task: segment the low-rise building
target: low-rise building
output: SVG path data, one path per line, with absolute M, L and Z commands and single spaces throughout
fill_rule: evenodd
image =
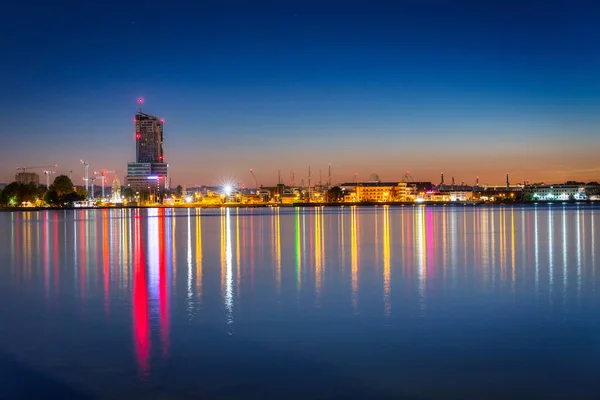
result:
M 531 196 L 533 200 L 561 201 L 574 200 L 584 200 L 587 198 L 585 185 L 560 185 L 527 186 L 523 191 Z

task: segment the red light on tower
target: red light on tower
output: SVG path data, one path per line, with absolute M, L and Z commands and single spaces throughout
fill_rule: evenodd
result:
M 136 139 L 140 139 L 141 135 L 138 133 L 135 135 Z
M 163 123 L 164 123 L 165 119 L 164 121 L 164 118 L 161 118 L 160 122 Z
M 143 104 L 144 101 L 143 98 L 139 98 L 138 101 L 139 104 Z

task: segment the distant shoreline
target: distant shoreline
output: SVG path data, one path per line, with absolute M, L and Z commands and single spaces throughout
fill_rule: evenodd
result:
M 373 202 L 347 203 L 305 203 L 283 204 L 237 204 L 201 205 L 194 204 L 174 205 L 130 206 L 109 206 L 87 207 L 8 207 L 0 208 L 0 212 L 13 212 L 18 211 L 22 212 L 41 211 L 78 210 L 128 209 L 148 209 L 157 208 L 180 209 L 199 209 L 244 208 L 300 208 L 323 207 L 350 207 L 354 206 L 363 207 L 374 207 L 383 206 L 398 207 L 423 206 L 434 207 L 439 206 L 443 207 L 448 206 L 454 207 L 461 206 L 507 206 L 526 205 L 530 206 L 537 205 L 600 205 L 600 201 L 596 200 L 578 200 L 576 201 L 522 201 L 500 202 L 482 202 L 477 201 L 463 202 L 459 201 L 451 202 Z

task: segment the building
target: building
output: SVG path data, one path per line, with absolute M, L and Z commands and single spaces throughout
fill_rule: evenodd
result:
M 37 173 L 29 172 L 18 172 L 15 177 L 15 181 L 18 183 L 25 184 L 32 184 L 39 185 L 39 176 Z
M 374 181 L 372 182 L 366 182 L 344 183 L 339 186 L 343 189 L 349 190 L 354 190 L 353 194 L 350 194 L 350 201 L 363 202 L 382 202 L 393 201 L 399 191 L 399 182 L 386 182 Z
M 125 185 L 135 192 L 153 192 L 158 193 L 163 189 L 169 189 L 168 164 L 164 163 L 163 141 L 164 141 L 163 130 L 164 120 L 152 115 L 146 114 L 140 111 L 135 115 L 136 161 L 128 163 Z
M 157 117 L 140 112 L 136 114 L 135 120 L 136 132 L 136 162 L 141 163 L 162 163 L 164 158 L 163 151 L 163 121 Z
M 526 194 L 531 195 L 533 200 L 565 201 L 568 200 L 584 200 L 587 198 L 585 185 L 568 185 L 551 185 L 527 186 L 524 190 Z

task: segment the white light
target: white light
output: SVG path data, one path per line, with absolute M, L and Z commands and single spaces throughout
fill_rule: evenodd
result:
M 192 198 L 191 196 L 187 196 L 186 195 L 185 200 L 187 203 L 191 203 L 193 199 Z
M 230 185 L 225 185 L 223 189 L 225 195 L 230 196 L 233 190 L 232 186 Z

